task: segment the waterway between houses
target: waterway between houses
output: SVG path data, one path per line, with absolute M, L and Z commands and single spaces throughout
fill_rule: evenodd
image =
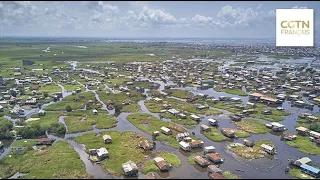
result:
M 289 175 L 284 173 L 285 168 L 288 164 L 288 159 L 295 159 L 301 157 L 307 156 L 316 162 L 320 162 L 320 156 L 311 155 L 307 155 L 298 151 L 298 149 L 290 147 L 280 139 L 280 134 L 267 133 L 269 134 L 250 135 L 250 139 L 256 140 L 263 139 L 270 139 L 276 147 L 278 153 L 272 158 L 264 158 L 256 160 L 248 160 L 235 155 L 226 149 L 226 145 L 231 142 L 222 142 L 218 143 L 210 140 L 200 133 L 200 124 L 208 124 L 207 118 L 214 118 L 219 120 L 220 124 L 219 128 L 236 128 L 227 115 L 228 111 L 222 110 L 223 114 L 212 116 L 205 116 L 201 123 L 196 126 L 193 130 L 185 129 L 190 133 L 194 132 L 195 136 L 203 140 L 206 146 L 213 145 L 216 150 L 225 161 L 220 165 L 221 169 L 229 171 L 241 178 L 293 178 Z M 67 134 L 63 137 L 58 137 L 48 134 L 48 136 L 57 140 L 66 140 L 80 156 L 86 167 L 87 172 L 97 178 L 125 178 L 123 177 L 114 177 L 107 173 L 100 165 L 92 164 L 88 159 L 88 155 L 85 151 L 84 146 L 77 143 L 69 138 L 93 132 L 98 133 L 109 130 L 132 131 L 139 133 L 152 141 L 152 136 L 142 131 L 137 128 L 127 120 L 127 116 L 131 114 L 123 112 L 116 116 L 118 123 L 116 127 L 109 129 L 94 129 L 90 131 L 77 133 Z M 156 148 L 152 151 L 165 150 L 175 153 L 181 159 L 181 166 L 165 173 L 155 173 L 157 177 L 164 178 L 172 177 L 183 178 L 208 178 L 206 169 L 198 166 L 189 164 L 188 159 L 191 153 L 186 153 L 181 150 L 173 148 L 156 140 Z M 289 132 L 295 132 L 294 125 L 299 114 L 303 112 L 310 112 L 316 114 L 320 113 L 317 105 L 312 109 L 304 109 L 293 107 L 290 102 L 286 101 L 281 106 L 286 110 L 294 111 L 294 113 L 287 116 L 281 123 L 287 127 Z M 194 87 L 181 87 L 178 89 L 183 89 L 196 94 L 202 93 L 212 97 L 225 96 L 242 98 L 241 99 L 245 105 L 248 101 L 248 97 L 233 95 L 227 93 L 214 91 L 212 88 L 205 90 L 201 90 Z M 115 114 L 114 110 L 111 111 L 107 109 L 105 104 L 100 99 L 98 95 L 94 90 L 90 90 L 84 85 L 79 82 L 82 86 L 86 87 L 86 91 L 91 91 L 95 94 L 96 98 L 102 105 L 101 110 L 107 111 L 111 114 Z M 25 114 L 29 117 L 33 114 L 37 113 L 42 109 L 55 102 L 51 102 L 38 108 L 30 110 L 25 110 Z M 150 112 L 144 105 L 144 99 L 138 102 L 141 108 L 140 112 L 147 113 L 159 118 L 159 114 Z M 4 150 L 0 156 L 1 159 L 10 152 L 11 141 L 3 140 L 5 146 Z M 163 90 L 165 85 L 172 84 L 171 82 L 165 83 L 161 81 L 152 81 L 160 84 L 159 91 Z M 62 85 L 58 84 L 61 87 L 64 99 L 72 93 L 66 91 Z M 64 123 L 64 116 L 60 116 L 58 121 Z M 233 142 L 242 142 L 243 138 L 233 140 Z M 76 69 L 77 63 L 72 61 L 73 68 Z M 15 121 L 8 116 L 4 116 L 11 121 Z M 144 175 L 140 173 L 139 178 L 144 178 Z M 235 169 L 241 169 L 245 172 L 240 172 Z M 202 150 L 195 153 L 203 154 Z M 105 89 L 110 89 L 107 85 Z M 267 121 L 259 120 L 266 123 Z

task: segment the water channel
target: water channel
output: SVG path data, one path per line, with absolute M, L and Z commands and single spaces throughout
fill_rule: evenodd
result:
M 210 140 L 200 133 L 200 124 L 208 124 L 207 118 L 214 118 L 220 121 L 219 128 L 235 128 L 229 117 L 225 115 L 230 112 L 225 110 L 221 110 L 225 114 L 211 116 L 203 116 L 203 121 L 192 130 L 185 129 L 190 133 L 194 132 L 195 136 L 203 140 L 206 146 L 214 146 L 219 154 L 225 161 L 221 165 L 221 169 L 229 171 L 241 178 L 269 178 L 273 179 L 282 178 L 293 178 L 289 175 L 284 173 L 285 168 L 288 164 L 288 159 L 295 159 L 301 157 L 307 156 L 316 162 L 320 162 L 320 156 L 313 155 L 309 155 L 299 152 L 297 148 L 292 148 L 282 141 L 279 134 L 268 133 L 268 134 L 251 135 L 249 138 L 255 140 L 266 139 L 270 139 L 276 147 L 278 153 L 272 158 L 264 158 L 256 160 L 248 160 L 237 156 L 226 149 L 226 145 L 231 142 L 222 142 L 218 143 Z M 181 166 L 175 168 L 171 171 L 166 173 L 155 173 L 157 177 L 164 178 L 172 177 L 185 178 L 201 178 L 208 179 L 206 169 L 195 165 L 190 165 L 188 161 L 188 157 L 191 153 L 186 153 L 179 149 L 175 149 L 156 140 L 156 148 L 152 151 L 166 150 L 175 154 L 181 159 Z M 110 175 L 99 165 L 95 165 L 90 162 L 83 146 L 70 139 L 70 138 L 93 132 L 99 133 L 107 130 L 105 129 L 97 129 L 95 128 L 91 131 L 67 134 L 63 137 L 58 137 L 48 134 L 49 137 L 59 140 L 66 140 L 80 156 L 86 167 L 87 172 L 97 178 L 125 178 L 123 177 L 114 177 Z M 319 113 L 319 107 L 315 105 L 313 109 L 296 108 L 292 106 L 290 102 L 286 101 L 281 106 L 286 110 L 294 111 L 295 112 L 287 116 L 281 123 L 288 127 L 288 132 L 295 132 L 294 125 L 299 114 L 303 112 L 310 112 L 315 114 Z M 108 130 L 133 131 L 138 133 L 151 140 L 152 136 L 142 131 L 137 128 L 127 120 L 127 116 L 131 114 L 123 112 L 116 117 L 118 121 L 117 126 Z M 240 98 L 245 105 L 248 101 L 248 97 L 233 95 L 227 93 L 214 91 L 212 88 L 205 90 L 198 89 L 195 87 L 186 87 L 184 88 L 177 88 L 186 90 L 196 95 L 200 93 L 213 97 L 225 96 Z M 141 108 L 140 112 L 149 114 L 159 118 L 159 114 L 150 112 L 144 105 L 144 99 L 138 102 Z M 30 110 L 26 110 L 26 115 L 29 117 L 45 107 L 56 102 L 51 102 L 38 108 Z M 10 150 L 10 145 L 12 141 L 3 141 L 5 146 L 4 151 L 0 156 L 1 160 Z M 90 90 L 95 94 L 96 98 L 102 105 L 101 110 L 107 110 L 111 115 L 115 112 L 107 109 L 105 104 L 101 101 L 98 95 L 94 90 Z M 161 81 L 152 81 L 160 84 L 159 91 L 162 91 L 166 85 L 172 84 L 171 82 L 165 83 Z M 63 98 L 71 95 L 59 84 L 62 89 Z M 77 62 L 70 62 L 74 70 L 76 70 Z M 64 123 L 64 116 L 59 116 L 59 122 Z M 243 138 L 233 140 L 233 142 L 243 142 Z M 86 91 L 89 91 L 85 85 L 77 82 L 86 88 Z M 245 172 L 240 172 L 235 169 L 241 169 Z M 138 178 L 145 178 L 142 174 Z M 203 154 L 202 150 L 196 153 Z M 15 121 L 8 117 L 7 117 L 8 120 Z M 267 123 L 267 121 L 261 120 L 260 121 Z M 106 88 L 112 89 L 107 86 Z

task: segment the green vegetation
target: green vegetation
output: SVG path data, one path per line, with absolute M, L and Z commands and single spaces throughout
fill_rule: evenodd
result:
M 126 82 L 131 82 L 133 81 L 129 78 L 116 78 L 114 79 L 107 79 L 106 82 L 107 80 L 107 84 L 109 87 L 113 87 L 116 83 L 116 85 L 121 86 L 126 84 Z
M 66 105 L 65 108 L 66 113 L 67 112 L 71 112 L 72 110 L 71 106 L 70 105 Z
M 95 115 L 92 112 L 88 111 L 76 111 L 78 112 L 67 113 L 65 119 L 64 119 L 66 124 L 68 128 L 68 133 L 82 132 L 86 131 L 93 130 L 93 125 L 97 125 L 95 127 L 99 129 L 105 129 L 114 127 L 118 124 L 116 118 L 109 114 L 108 114 L 101 112 Z
M 28 121 L 27 119 L 27 124 L 29 125 L 33 125 L 38 124 L 42 127 L 46 129 L 50 127 L 53 124 L 59 121 L 58 120 L 58 119 L 61 114 L 60 112 L 46 112 L 44 116 L 40 116 L 37 114 L 32 115 L 31 118 L 41 118 L 38 120 L 32 121 Z
M 124 112 L 139 112 L 141 109 L 139 105 L 137 104 L 129 104 L 131 105 L 126 105 L 122 107 L 121 111 Z
M 301 122 L 296 125 L 295 126 L 295 127 L 302 126 L 307 128 L 313 131 L 320 132 L 320 122 L 318 121 L 314 121 L 316 122 L 313 122 L 309 123 L 311 122 L 305 123 L 303 123 Z
M 247 96 L 248 94 L 243 91 L 244 90 L 238 89 L 228 89 L 227 88 L 226 93 L 233 94 L 241 96 Z
M 36 140 L 34 139 L 25 139 L 21 140 L 17 140 L 13 141 L 13 142 L 11 146 L 12 147 L 25 147 L 30 150 L 31 148 L 32 150 L 32 147 L 36 145 Z
M 218 129 L 214 127 L 213 128 L 212 126 L 211 131 L 207 132 L 201 131 L 201 133 L 209 139 L 216 142 L 220 142 L 229 140 L 229 138 L 220 133 Z
M 292 147 L 299 148 L 299 152 L 300 151 L 304 153 L 315 155 L 319 155 L 320 153 L 320 148 L 316 146 L 316 145 L 311 142 L 307 136 L 303 136 L 297 135 L 297 138 L 295 140 L 291 141 L 286 141 L 287 144 Z
M 54 123 L 50 126 L 49 131 L 50 133 L 59 135 L 60 134 L 65 134 L 66 132 L 66 128 L 64 124 L 60 122 L 56 122 Z
M 271 112 L 274 114 L 270 115 L 265 115 L 260 112 L 254 114 L 250 114 L 249 116 L 254 118 L 261 119 L 269 121 L 280 121 L 284 120 L 284 116 L 283 118 L 284 115 L 288 115 L 287 113 L 283 113 L 280 111 L 276 112 L 276 111 Z
M 16 134 L 21 136 L 26 139 L 27 138 L 32 138 L 42 136 L 44 136 L 46 131 L 46 128 L 41 126 L 40 124 L 31 124 L 33 125 L 22 126 L 24 127 L 15 128 L 16 132 Z
M 47 93 L 61 92 L 62 90 L 58 85 L 54 84 L 49 84 L 45 85 L 42 85 L 39 89 L 40 92 L 49 92 Z
M 254 147 L 249 147 L 242 145 L 244 146 L 232 146 L 228 145 L 228 149 L 229 149 L 235 153 L 236 154 L 247 159 L 256 159 L 265 157 L 267 154 L 266 152 L 262 151 L 261 150 L 261 146 L 262 144 L 266 144 L 270 146 L 275 147 L 270 140 L 266 139 L 262 139 L 256 142 L 255 143 Z
M 72 133 L 88 131 L 93 130 L 92 124 L 90 122 L 86 121 L 85 121 L 83 117 L 73 116 L 69 116 L 71 117 L 65 117 L 65 122 L 68 128 L 68 133 Z
M 229 171 L 224 171 L 223 174 L 226 179 L 239 179 L 238 176 L 237 176 L 233 174 Z
M 69 60 L 86 61 L 90 60 L 91 61 L 116 61 L 117 63 L 121 63 L 139 59 L 139 61 L 150 61 L 163 60 L 177 53 L 176 49 L 171 47 L 161 48 L 150 47 L 144 44 L 130 43 L 126 42 L 114 43 L 111 44 L 102 42 L 85 42 L 86 49 L 77 47 L 79 44 L 79 42 L 70 42 L 65 41 L 55 42 L 40 42 L 36 41 L 32 42 L 30 39 L 27 43 L 33 44 L 29 47 L 21 45 L 24 47 L 18 46 L 14 46 L 17 44 L 10 44 L 6 47 L 1 48 L 0 53 L 1 54 L 0 59 L 3 63 L 0 65 L 10 65 L 9 61 L 10 62 L 15 62 L 23 58 L 27 59 L 31 59 L 35 61 L 40 64 L 47 61 L 59 61 L 68 59 Z M 185 56 L 192 54 L 196 54 L 196 50 L 179 50 L 180 53 Z M 221 57 L 222 51 L 214 51 L 207 54 L 218 56 L 218 52 Z M 54 66 L 54 64 L 46 63 L 39 67 L 46 68 Z M 51 51 L 49 54 L 41 51 L 49 46 L 51 47 Z M 155 54 L 155 56 L 148 56 L 149 52 Z M 54 54 L 58 54 L 55 57 Z M 38 68 L 37 66 L 33 68 Z M 20 41 L 17 45 L 19 45 Z
M 80 159 L 78 154 L 69 146 L 67 142 L 63 141 L 59 141 L 48 147 L 42 147 L 39 149 L 35 150 L 28 148 L 24 155 L 10 154 L 4 157 L 0 162 L 0 174 L 1 178 L 8 178 L 17 172 L 24 173 L 30 173 L 22 178 L 29 179 L 48 179 L 55 178 L 59 179 L 64 178 L 69 179 L 93 178 L 92 176 L 86 173 L 85 166 Z M 20 141 L 15 141 L 12 146 L 14 147 L 27 146 L 31 146 L 35 144 L 34 140 L 25 139 Z M 24 143 L 25 140 L 28 143 Z
M 0 139 L 8 139 L 12 138 L 13 134 L 9 131 L 11 131 L 13 127 L 13 123 L 6 119 L 2 117 L 0 117 Z
M 231 130 L 235 131 L 235 135 L 239 138 L 246 138 L 250 136 L 250 134 L 245 131 L 242 130 L 232 129 Z
M 194 160 L 194 158 L 198 155 L 196 154 L 192 154 L 192 155 L 188 157 L 188 161 L 191 165 L 195 165 L 196 163 Z
M 174 167 L 176 167 L 180 166 L 181 162 L 177 155 L 170 153 L 166 151 L 160 151 L 156 153 L 149 155 L 152 157 L 150 158 L 160 157 L 164 158 L 166 161 Z M 144 165 L 141 171 L 142 171 L 143 174 L 147 174 L 149 172 L 155 172 L 159 171 L 159 169 L 156 165 L 153 159 L 150 160 L 144 163 Z
M 198 107 L 194 105 L 194 104 L 186 102 L 171 98 L 165 98 L 164 101 L 168 102 L 174 108 L 181 111 L 186 111 L 190 113 L 200 114 L 209 115 L 217 115 L 223 113 L 219 111 L 218 110 L 210 109 L 204 109 L 200 110 L 196 108 Z M 159 106 L 154 106 L 158 111 Z M 202 103 L 203 103 L 203 101 L 199 102 Z
M 138 102 L 139 100 L 143 100 L 144 98 L 142 94 L 136 91 L 132 90 L 131 89 L 128 93 L 130 94 L 127 94 L 127 92 L 122 92 L 115 94 L 111 93 L 108 91 L 98 91 L 97 93 L 102 101 L 106 104 L 108 104 L 112 103 L 117 107 L 122 107 L 120 108 L 126 107 L 121 104 L 129 100 L 132 102 L 130 103 Z M 131 107 L 133 107 L 132 105 Z
M 133 85 L 128 86 L 131 87 L 129 86 L 133 87 L 148 88 L 155 83 L 147 82 L 140 82 L 137 81 L 133 82 Z M 156 84 L 157 86 L 159 85 L 157 84 Z
M 99 107 L 101 107 L 101 104 L 97 104 L 98 102 L 95 97 L 94 93 L 89 91 L 90 92 L 84 92 L 74 95 L 72 95 L 68 96 L 61 101 L 54 104 L 50 105 L 45 108 L 45 110 L 52 111 L 64 111 L 66 110 L 66 106 L 70 106 L 72 110 L 76 110 L 84 108 L 86 105 L 87 109 L 89 109 Z
M 294 168 L 289 171 L 290 175 L 296 178 L 301 179 L 315 179 L 307 174 L 303 173 L 300 169 Z
M 320 121 L 316 122 L 314 122 L 310 123 L 309 129 L 317 132 L 320 132 Z
M 140 113 L 136 114 L 128 115 L 127 120 L 139 129 L 151 135 L 152 135 L 154 131 L 161 131 L 161 127 L 165 126 L 166 127 L 172 129 L 173 131 L 172 135 L 166 135 L 162 133 L 159 133 L 161 134 L 155 138 L 160 141 L 169 143 L 170 145 L 171 146 L 175 148 L 179 148 L 179 145 L 176 139 L 175 140 L 175 135 L 179 132 L 184 132 L 183 128 L 173 123 L 170 123 L 162 121 L 155 117 L 148 114 Z
M 66 92 L 71 92 L 76 90 L 77 88 L 81 88 L 82 91 L 85 89 L 80 85 L 78 83 L 74 84 L 69 84 L 61 83 L 61 84 L 65 89 L 66 90 L 68 91 Z
M 106 160 L 101 162 L 101 166 L 110 173 L 114 175 L 118 176 L 123 174 L 123 170 L 121 168 L 123 163 L 131 160 L 138 164 L 142 163 L 146 154 L 143 150 L 138 147 L 140 141 L 145 140 L 142 136 L 137 133 L 128 131 L 122 133 L 119 131 L 107 131 L 99 134 L 102 136 L 96 136 L 96 133 L 91 133 L 76 137 L 74 140 L 80 144 L 85 144 L 86 149 L 94 149 L 103 147 L 107 148 L 110 157 Z M 110 135 L 112 138 L 112 144 L 105 144 L 102 137 L 106 134 Z
M 259 111 L 258 112 L 254 114 L 250 114 L 249 116 L 254 118 L 261 119 L 269 121 L 280 121 L 284 120 L 284 116 L 286 116 L 290 114 L 290 112 L 288 111 L 280 111 L 275 108 L 272 108 L 268 107 L 268 109 L 272 110 L 272 114 L 270 115 L 265 115 L 261 113 L 266 109 L 266 106 L 262 104 L 259 103 L 255 109 L 255 110 Z
M 185 125 L 184 127 L 191 130 L 192 129 L 193 129 L 197 126 L 193 125 Z
M 257 120 L 250 120 L 246 119 L 241 122 L 235 122 L 235 125 L 240 128 L 240 129 L 250 133 L 257 134 L 264 134 L 270 132 L 271 130 L 266 127 L 265 124 Z
M 244 109 L 253 109 L 257 111 L 258 112 L 249 115 L 249 117 L 266 120 L 269 121 L 281 121 L 285 118 L 283 117 L 286 116 L 290 114 L 290 112 L 288 111 L 280 111 L 275 108 L 267 107 L 267 106 L 263 104 L 257 103 L 255 108 L 244 107 L 246 108 Z M 242 109 L 240 109 L 233 107 L 236 104 L 243 104 L 240 102 L 219 102 L 217 103 L 207 102 L 209 105 L 215 108 L 222 109 L 226 110 L 233 113 L 241 113 L 242 111 Z M 265 115 L 261 113 L 266 109 L 268 109 L 272 110 L 272 114 L 270 115 Z
M 214 91 L 221 92 L 225 92 L 231 94 L 242 96 L 245 96 L 249 95 L 240 89 L 226 89 L 218 87 L 216 87 L 212 89 L 216 90 Z
M 155 101 L 151 100 L 145 100 L 144 103 L 148 110 L 153 113 L 160 113 L 160 112 L 163 108 L 162 109 L 162 104 L 160 103 L 156 103 Z
M 310 123 L 310 121 L 306 119 L 298 118 L 297 121 L 299 123 Z
M 163 90 L 163 91 L 174 97 L 185 99 L 193 97 L 193 94 L 185 90 L 175 89 L 167 89 Z

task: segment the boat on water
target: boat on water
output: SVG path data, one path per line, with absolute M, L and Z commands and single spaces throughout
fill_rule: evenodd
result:
M 1 140 L 0 142 L 0 148 L 3 148 L 4 146 L 3 142 Z
M 244 170 L 240 169 L 235 169 L 238 171 L 244 172 Z

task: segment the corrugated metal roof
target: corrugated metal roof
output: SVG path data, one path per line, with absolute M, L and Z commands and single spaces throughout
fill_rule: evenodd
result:
M 251 96 L 260 97 L 264 96 L 264 94 L 258 93 L 253 93 L 249 95 Z
M 111 139 L 112 139 L 110 135 L 104 135 L 103 138 L 104 140 Z
M 211 173 L 209 176 L 213 179 L 225 179 L 225 178 L 222 174 L 218 173 Z
M 311 159 L 307 157 L 303 157 L 303 158 L 296 160 L 302 164 L 306 164 L 312 161 Z
M 300 126 L 301 127 L 297 127 L 296 130 L 303 131 L 308 131 L 308 128 L 307 128 Z
M 179 142 L 179 144 L 180 145 L 185 148 L 186 148 L 190 147 L 189 143 L 187 143 L 183 141 Z
M 169 128 L 165 127 L 161 127 L 161 131 L 162 130 L 166 132 L 169 132 L 171 130 Z
M 99 148 L 101 149 L 96 149 L 97 155 L 99 156 L 108 155 L 108 152 L 106 148 Z
M 208 163 L 208 160 L 207 160 L 202 157 L 198 155 L 199 156 L 197 156 L 193 159 L 197 161 L 200 163 Z
M 209 170 L 213 172 L 222 172 L 222 170 L 216 166 L 214 165 L 210 165 L 208 166 L 208 170 Z
M 269 101 L 276 102 L 279 100 L 274 98 L 268 97 L 266 97 L 264 96 L 259 99 Z
M 161 169 L 166 166 L 170 166 L 169 165 L 165 160 L 157 162 L 156 161 L 156 165 Z
M 50 142 L 54 139 L 48 138 L 43 138 L 39 139 L 36 139 L 37 142 Z
M 158 157 L 154 158 L 154 161 L 157 162 L 155 163 L 160 162 L 165 160 L 161 157 Z
M 122 167 L 125 172 L 129 172 L 133 170 L 138 170 L 138 168 L 136 164 L 132 161 L 128 161 L 128 162 L 122 164 Z
M 306 164 L 303 164 L 299 167 L 301 168 L 309 171 L 315 174 L 318 174 L 320 171 L 320 170 L 316 168 Z
M 272 151 L 274 148 L 271 146 L 264 144 L 262 144 L 261 147 L 268 150 Z
M 208 156 L 215 160 L 221 160 L 221 157 L 218 155 L 214 153 L 210 153 L 206 155 Z

